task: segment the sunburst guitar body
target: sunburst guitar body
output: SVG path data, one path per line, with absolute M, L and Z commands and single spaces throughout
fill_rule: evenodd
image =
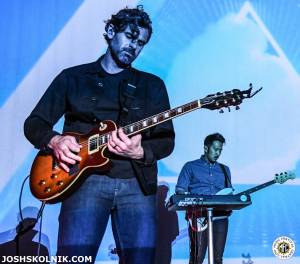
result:
M 109 135 L 110 132 L 116 129 L 116 126 L 114 122 L 108 120 L 101 123 L 98 128 L 93 129 L 89 134 L 66 133 L 64 135 L 74 136 L 79 144 L 83 146 L 78 154 L 81 158 L 81 161 L 69 166 L 70 171 L 67 172 L 58 166 L 58 162 L 52 152 L 42 150 L 38 153 L 33 162 L 30 175 L 30 188 L 33 195 L 40 200 L 50 203 L 54 203 L 61 200 L 62 198 L 66 196 L 84 179 L 84 175 L 87 175 L 91 169 L 98 168 L 101 170 L 106 170 L 110 168 L 110 160 L 104 156 L 104 152 L 107 146 L 107 145 L 100 142 L 102 135 Z

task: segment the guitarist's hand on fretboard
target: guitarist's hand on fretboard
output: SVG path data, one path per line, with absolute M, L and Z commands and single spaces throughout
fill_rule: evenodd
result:
M 67 173 L 70 170 L 67 164 L 74 164 L 78 161 L 81 161 L 81 157 L 75 154 L 75 153 L 79 153 L 80 150 L 82 146 L 78 144 L 75 138 L 75 137 L 67 135 L 68 136 L 55 135 L 50 141 L 48 145 L 53 151 L 53 152 L 55 156 L 58 161 L 59 166 L 61 166 Z
M 109 150 L 109 151 L 117 155 L 134 159 L 142 159 L 144 156 L 144 150 L 141 144 L 142 135 L 138 134 L 130 138 L 124 133 L 122 129 L 119 129 L 112 132 L 107 145 Z

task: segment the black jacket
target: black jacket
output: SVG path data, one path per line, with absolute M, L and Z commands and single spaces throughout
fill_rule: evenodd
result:
M 36 148 L 40 149 L 46 147 L 52 137 L 60 133 L 53 130 L 53 127 L 64 114 L 65 119 L 63 132 L 67 132 L 88 133 L 96 124 L 100 120 L 112 120 L 117 122 L 120 113 L 113 101 L 119 102 L 121 98 L 115 98 L 115 96 L 110 99 L 101 95 L 101 89 L 102 82 L 100 70 L 101 66 L 100 59 L 95 62 L 77 66 L 63 70 L 54 80 L 24 123 L 24 132 L 26 137 Z M 174 130 L 171 120 L 157 125 L 149 129 L 142 134 L 142 144 L 145 155 L 143 160 L 131 160 L 133 167 L 140 184 L 141 188 L 145 194 L 152 194 L 156 192 L 157 184 L 157 160 L 161 159 L 169 155 L 172 151 L 174 147 Z M 134 98 L 130 103 L 126 123 L 134 122 L 164 111 L 170 108 L 167 92 L 163 81 L 155 75 L 129 68 L 124 70 L 121 74 L 121 77 L 137 87 Z

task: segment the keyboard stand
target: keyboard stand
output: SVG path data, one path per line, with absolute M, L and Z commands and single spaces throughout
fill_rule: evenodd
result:
M 251 197 L 247 194 L 242 193 L 235 195 L 199 195 L 189 194 L 185 195 L 181 194 L 175 194 L 171 196 L 167 204 L 168 210 L 171 211 L 184 210 L 188 210 L 192 208 L 196 209 L 204 208 L 207 210 L 208 230 L 208 264 L 214 264 L 213 224 L 213 211 L 226 210 L 239 210 L 251 204 Z
M 207 208 L 208 227 L 208 263 L 210 264 L 214 264 L 214 254 L 213 237 L 213 208 Z

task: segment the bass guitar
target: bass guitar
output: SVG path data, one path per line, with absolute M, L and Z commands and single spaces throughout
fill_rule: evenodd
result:
M 286 171 L 288 172 L 283 172 L 276 174 L 275 175 L 274 179 L 246 190 L 235 194 L 234 193 L 232 188 L 227 188 L 223 189 L 216 193 L 216 195 L 232 195 L 238 198 L 235 200 L 246 201 L 248 200 L 247 196 L 255 192 L 267 187 L 276 183 L 282 184 L 286 182 L 287 180 L 291 179 L 295 179 L 296 177 L 295 173 L 292 171 Z M 194 231 L 199 232 L 204 231 L 207 227 L 207 217 L 202 214 L 207 214 L 205 213 L 207 212 L 198 209 L 198 210 L 193 212 L 193 209 L 188 215 L 188 220 L 190 225 Z M 214 219 L 219 219 L 227 217 L 228 216 L 216 216 L 218 217 L 214 217 Z M 226 210 L 223 215 L 230 215 L 231 213 L 226 214 Z M 198 216 L 200 211 L 202 215 L 202 217 Z
M 47 203 L 53 203 L 61 201 L 64 196 L 69 194 L 83 179 L 86 174 L 92 169 L 96 168 L 105 170 L 109 167 L 110 161 L 104 154 L 111 132 L 117 129 L 116 124 L 110 120 L 100 122 L 99 126 L 91 130 L 88 134 L 66 133 L 63 135 L 70 135 L 75 137 L 77 141 L 82 147 L 78 154 L 82 159 L 74 165 L 69 165 L 70 171 L 66 172 L 59 166 L 57 160 L 51 151 L 39 151 L 32 164 L 30 175 L 30 188 L 33 195 L 38 199 Z M 124 133 L 129 136 L 137 134 L 149 128 L 200 108 L 206 108 L 211 110 L 234 106 L 238 107 L 242 103 L 243 99 L 252 97 L 263 88 L 261 88 L 253 93 L 251 83 L 250 88 L 243 91 L 235 89 L 221 93 L 211 94 L 202 99 L 197 100 L 163 112 L 125 126 L 123 128 Z

